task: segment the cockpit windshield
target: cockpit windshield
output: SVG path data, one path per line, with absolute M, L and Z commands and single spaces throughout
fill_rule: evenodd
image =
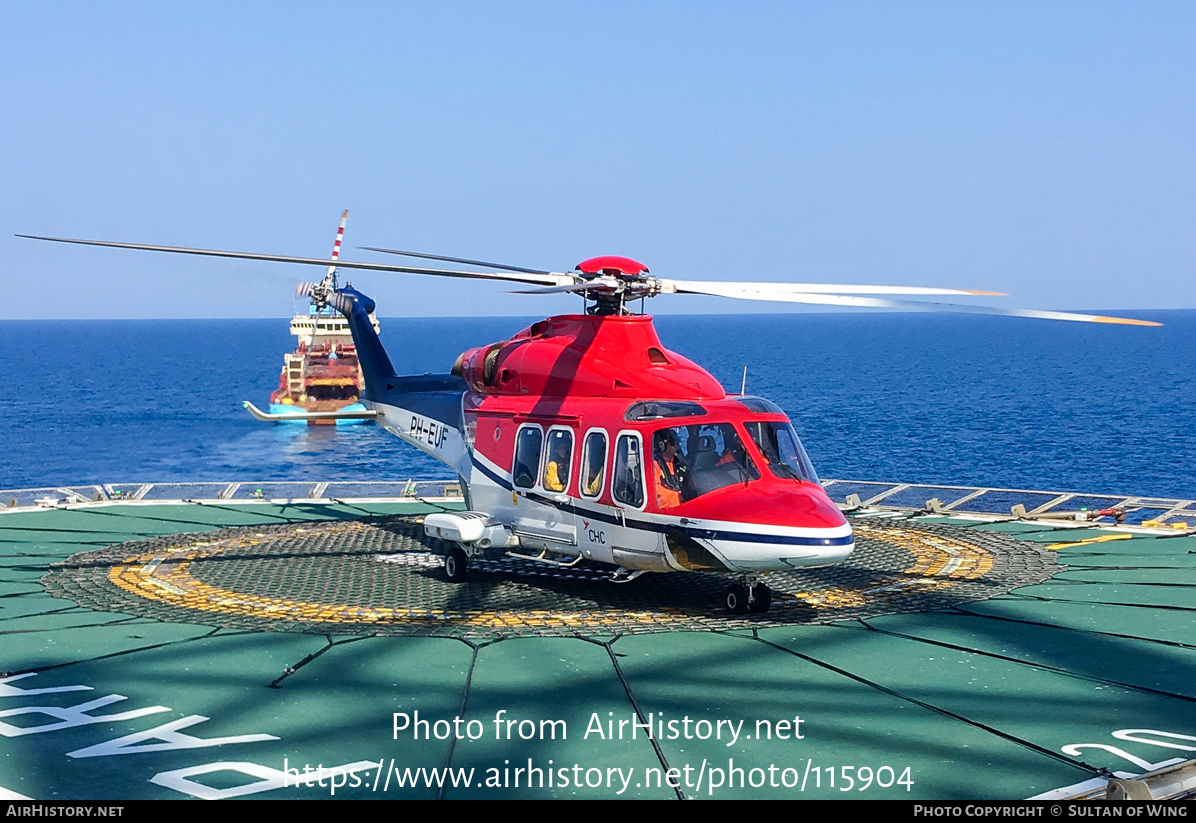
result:
M 750 422 L 745 424 L 746 431 L 755 443 L 766 460 L 769 468 L 777 477 L 815 483 L 820 482 L 810 460 L 795 431 L 789 423 L 776 421 Z
M 760 473 L 747 453 L 742 441 L 730 423 L 706 423 L 660 429 L 653 436 L 653 450 L 658 506 L 663 509 L 669 509 L 717 489 L 736 484 L 745 484 L 760 477 Z

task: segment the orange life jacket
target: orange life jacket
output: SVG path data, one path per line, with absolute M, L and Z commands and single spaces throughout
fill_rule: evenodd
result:
M 658 456 L 654 462 L 656 467 L 656 494 L 658 507 L 662 509 L 672 508 L 680 505 L 681 499 L 676 467 L 667 465 L 663 457 Z

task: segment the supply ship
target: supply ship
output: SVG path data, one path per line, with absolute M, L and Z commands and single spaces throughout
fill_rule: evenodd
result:
M 299 312 L 292 319 L 289 332 L 298 339 L 295 350 L 285 355 L 278 388 L 271 394 L 269 412 L 283 417 L 276 422 L 293 423 L 352 425 L 369 421 L 362 419 L 317 420 L 285 420 L 286 415 L 301 412 L 366 412 L 366 408 L 359 402 L 364 382 L 355 347 L 346 319 L 327 304 L 321 310 L 313 298 L 306 312 Z M 322 283 L 317 286 L 333 291 L 338 287 L 336 267 L 348 213 L 346 209 L 341 218 L 328 271 Z M 311 297 L 308 284 L 301 284 L 297 290 L 297 296 Z M 379 329 L 376 317 L 370 315 L 375 332 Z

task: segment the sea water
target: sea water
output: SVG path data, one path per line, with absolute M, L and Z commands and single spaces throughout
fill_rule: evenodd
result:
M 730 392 L 738 392 L 746 374 L 746 390 L 777 402 L 790 415 L 822 477 L 1196 498 L 1196 310 L 1134 312 L 1165 324 L 1161 329 L 961 315 L 897 313 L 828 313 L 657 317 L 656 326 L 665 346 L 706 367 Z M 232 481 L 438 478 L 451 471 L 374 426 L 316 427 L 259 423 L 240 407 L 243 399 L 264 407 L 277 383 L 284 353 L 294 348 L 287 318 L 241 320 L 7 321 L 0 326 L 0 489 L 76 484 L 216 480 Z M 446 373 L 460 351 L 507 338 L 537 318 L 383 318 L 382 339 L 399 373 Z

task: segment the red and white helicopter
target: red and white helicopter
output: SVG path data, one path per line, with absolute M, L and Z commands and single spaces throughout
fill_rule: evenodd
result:
M 1069 313 L 891 300 L 880 296 L 979 295 L 993 292 L 911 287 L 694 281 L 654 277 L 640 262 L 616 255 L 587 259 L 568 272 L 552 272 L 442 256 L 367 247 L 375 251 L 491 269 L 479 271 L 337 261 L 335 267 L 521 283 L 532 286 L 525 294 L 577 293 L 586 300 L 586 313 L 549 317 L 495 344 L 463 352 L 448 375 L 397 376 L 370 319 L 375 303 L 349 285 L 336 289 L 332 268 L 322 283 L 300 286 L 318 306 L 332 305 L 348 319 L 365 379 L 364 412 L 392 433 L 454 469 L 464 485 L 467 511 L 426 515 L 426 533 L 454 544 L 444 560 L 449 581 L 464 581 L 469 560 L 495 551 L 566 567 L 588 560 L 616 567 L 611 579 L 625 583 L 646 572 L 709 571 L 736 574 L 722 604 L 732 613 L 768 611 L 772 593 L 760 578 L 769 572 L 830 565 L 849 557 L 854 546 L 851 526 L 823 489 L 800 440 L 783 410 L 764 398 L 730 394 L 707 371 L 661 344 L 650 316 L 629 312 L 631 301 L 668 294 L 694 294 L 806 304 L 948 311 L 1074 321 L 1155 326 L 1149 321 Z M 322 259 L 36 236 L 42 240 L 232 258 L 328 266 Z M 262 420 L 274 419 L 246 404 Z

